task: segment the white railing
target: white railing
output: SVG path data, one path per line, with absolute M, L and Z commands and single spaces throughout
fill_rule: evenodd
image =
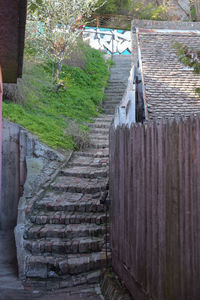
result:
M 136 70 L 134 66 L 133 66 L 130 72 L 130 74 L 126 90 L 120 103 L 116 108 L 115 112 L 114 123 L 115 128 L 118 126 L 127 125 L 130 127 L 132 123 L 136 123 L 136 84 L 135 80 L 136 76 Z

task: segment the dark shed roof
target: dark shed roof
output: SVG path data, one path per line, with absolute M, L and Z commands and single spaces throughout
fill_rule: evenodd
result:
M 17 80 L 17 78 L 22 76 L 23 57 L 24 47 L 25 24 L 26 20 L 26 12 L 27 0 L 0 0 L 0 64 L 2 68 L 3 76 L 3 81 L 9 83 L 15 83 Z
M 136 32 L 136 28 L 151 29 L 163 29 L 182 30 L 200 30 L 200 22 L 190 22 L 172 21 L 164 21 L 146 20 L 140 20 L 134 19 L 132 22 L 132 32 Z
M 178 116 L 188 116 L 192 114 L 196 114 L 200 112 L 200 100 L 199 96 L 195 91 L 197 87 L 200 87 L 200 74 L 195 74 L 191 68 L 188 68 L 181 64 L 178 58 L 177 53 L 173 46 L 175 42 L 179 42 L 184 46 L 188 45 L 191 49 L 198 50 L 200 49 L 200 31 L 182 30 L 175 30 L 137 29 L 138 42 L 138 46 L 140 66 L 142 73 L 142 77 L 144 89 L 144 101 L 146 105 L 146 116 L 151 119 L 158 118 L 170 118 Z

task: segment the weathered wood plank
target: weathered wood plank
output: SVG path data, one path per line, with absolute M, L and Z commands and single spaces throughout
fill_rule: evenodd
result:
M 200 117 L 167 121 L 162 120 L 158 122 L 133 125 L 129 128 L 124 126 L 111 130 L 110 137 L 110 165 L 110 178 L 112 203 L 111 218 L 112 247 L 113 253 L 113 267 L 125 282 L 136 299 L 153 299 L 158 300 L 189 299 L 198 300 L 200 293 L 199 283 L 200 277 L 200 153 Z

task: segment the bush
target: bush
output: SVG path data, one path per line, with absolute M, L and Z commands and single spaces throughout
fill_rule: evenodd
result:
M 90 141 L 89 134 L 87 128 L 82 127 L 82 129 L 79 124 L 72 120 L 69 120 L 67 126 L 68 126 L 65 131 L 66 136 L 67 136 L 71 137 L 72 140 L 74 145 L 74 149 L 78 151 L 78 150 L 82 150 L 81 151 L 89 147 Z
M 167 15 L 167 9 L 166 7 L 161 5 L 159 6 L 155 5 L 152 3 L 145 4 L 140 1 L 138 1 L 132 0 L 134 1 L 130 1 L 130 6 L 132 10 L 132 12 L 135 18 L 141 19 L 158 20 L 167 20 L 168 16 Z
M 23 84 L 21 79 L 18 79 L 18 83 L 16 84 L 4 84 L 3 87 L 3 99 L 10 99 L 15 103 L 21 103 L 21 104 L 25 103 L 25 98 L 26 100 L 25 94 L 23 88 Z

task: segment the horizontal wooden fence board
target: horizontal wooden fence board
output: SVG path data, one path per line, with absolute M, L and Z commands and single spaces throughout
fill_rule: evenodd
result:
M 126 284 L 135 299 L 174 300 L 200 300 L 200 294 L 200 173 L 200 116 L 184 119 L 162 120 L 140 124 L 134 124 L 130 126 L 112 127 L 110 131 L 110 183 L 111 205 L 111 235 L 113 259 L 113 267 Z

